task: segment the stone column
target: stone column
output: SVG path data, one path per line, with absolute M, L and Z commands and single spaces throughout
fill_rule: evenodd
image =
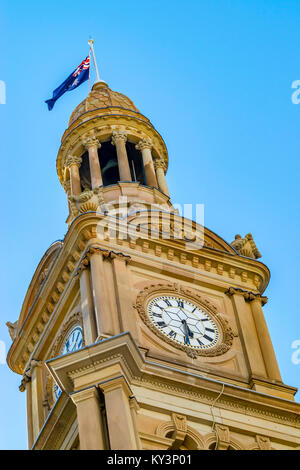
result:
M 128 265 L 131 259 L 130 256 L 111 251 L 110 256 L 113 266 L 113 271 L 117 306 L 119 318 L 121 332 L 130 331 L 135 339 L 137 338 L 137 332 L 135 314 L 133 307 L 132 289 L 131 282 L 131 274 Z
M 64 165 L 68 168 L 69 168 L 70 173 L 71 185 L 71 194 L 74 196 L 79 195 L 81 192 L 80 176 L 79 171 L 80 166 L 82 162 L 82 158 L 76 156 L 70 155 L 69 154 Z
M 43 393 L 43 377 L 42 362 L 35 360 L 31 360 L 31 381 L 32 403 L 32 421 L 33 437 L 33 441 L 35 441 L 44 423 Z
M 250 306 L 248 302 L 246 303 L 245 295 L 248 299 L 248 292 L 231 287 L 226 292 L 226 294 L 231 296 L 239 330 L 239 334 L 244 351 L 246 360 L 248 360 L 248 367 L 250 375 L 254 375 L 260 377 L 266 377 L 266 370 L 262 354 L 256 332 L 256 328 Z
M 121 131 L 114 131 L 112 135 L 112 144 L 116 146 L 117 155 L 119 171 L 120 181 L 132 181 L 130 169 L 127 154 L 126 148 L 127 134 Z
M 107 419 L 108 430 L 111 449 L 114 450 L 130 450 L 137 449 L 137 444 L 132 416 L 129 403 L 129 398 L 132 394 L 129 386 L 124 376 L 118 376 L 118 377 L 108 380 L 99 384 L 100 389 L 104 393 Z
M 144 138 L 135 146 L 137 150 L 140 150 L 142 154 L 143 163 L 145 172 L 146 181 L 146 185 L 152 187 L 157 187 L 157 180 L 154 167 L 151 150 L 153 145 L 150 139 L 148 140 Z
M 165 164 L 163 160 L 161 159 L 156 159 L 154 162 L 154 166 L 155 168 L 158 186 L 161 191 L 169 197 L 169 193 L 166 181 L 165 174 Z
M 139 406 L 135 397 L 136 396 L 131 396 L 129 399 L 129 405 L 130 407 L 133 424 L 134 430 L 135 431 L 136 443 L 137 449 L 142 450 L 142 445 L 141 440 L 139 434 L 137 419 L 137 415 L 139 408 Z
M 111 315 L 107 291 L 108 288 L 104 273 L 104 269 L 103 262 L 104 264 L 103 256 L 109 256 L 109 252 L 98 247 L 90 247 L 88 250 L 88 254 L 90 262 L 91 280 L 95 314 L 97 329 L 97 338 L 114 334 L 112 319 L 112 315 Z
M 96 188 L 103 185 L 102 177 L 101 173 L 101 169 L 98 156 L 98 150 L 101 146 L 100 142 L 94 137 L 87 137 L 83 142 L 83 144 L 88 151 L 89 159 L 90 170 L 91 180 L 92 189 Z
M 31 372 L 29 371 L 24 374 L 19 390 L 22 392 L 26 391 L 26 397 L 27 419 L 27 423 L 28 445 L 29 451 L 32 447 L 34 442 L 33 435 L 32 414 L 32 399 L 31 378 Z
M 262 308 L 262 304 L 264 304 L 268 301 L 266 297 L 254 296 L 250 303 L 253 316 L 259 341 L 265 364 L 267 372 L 269 378 L 273 380 L 282 381 L 278 365 L 272 343 Z
M 99 394 L 97 388 L 93 386 L 76 392 L 74 392 L 70 395 L 72 400 L 76 406 L 77 410 L 77 415 L 79 434 L 80 450 L 104 450 L 105 448 L 104 425 L 100 405 Z
M 86 256 L 82 261 L 79 268 L 79 273 L 81 304 L 82 317 L 84 334 L 85 342 L 86 346 L 95 342 L 97 337 L 97 329 L 93 301 L 93 296 L 91 286 L 90 274 L 89 267 L 89 262 Z

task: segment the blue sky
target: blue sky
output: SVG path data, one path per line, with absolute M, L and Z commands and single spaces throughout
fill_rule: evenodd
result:
M 60 140 L 73 109 L 88 93 L 88 83 L 60 99 L 51 113 L 43 102 L 50 97 L 54 88 L 63 81 L 88 53 L 87 39 L 93 36 L 101 75 L 112 89 L 127 94 L 156 127 L 165 139 L 169 153 L 168 183 L 173 202 L 186 203 L 205 203 L 205 225 L 230 242 L 236 233 L 252 233 L 263 256 L 262 261 L 271 269 L 271 281 L 266 293 L 270 300 L 264 309 L 284 381 L 288 385 L 300 386 L 300 366 L 291 362 L 291 343 L 300 338 L 298 285 L 299 251 L 299 135 L 300 105 L 291 104 L 292 82 L 300 78 L 299 43 L 300 1 L 282 0 L 234 0 L 167 0 L 96 2 L 62 1 L 2 1 L 0 13 L 1 68 L 0 79 L 6 82 L 8 103 L 0 105 L 1 153 L 2 227 L 0 237 L 2 249 L 0 338 L 9 348 L 10 342 L 5 322 L 16 320 L 33 273 L 44 252 L 54 240 L 63 238 L 66 232 L 67 202 L 56 174 L 55 160 Z M 27 448 L 25 396 L 17 390 L 21 378 L 0 363 L 0 449 Z

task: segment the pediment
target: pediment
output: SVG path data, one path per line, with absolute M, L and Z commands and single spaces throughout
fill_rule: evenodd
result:
M 131 239 L 146 238 L 150 240 L 165 240 L 180 245 L 184 244 L 187 250 L 198 250 L 204 247 L 213 249 L 232 254 L 237 255 L 236 251 L 232 246 L 219 236 L 207 228 L 191 220 L 185 218 L 173 213 L 158 211 L 141 211 L 127 216 L 128 234 Z

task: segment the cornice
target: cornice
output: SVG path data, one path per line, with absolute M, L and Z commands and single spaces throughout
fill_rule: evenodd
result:
M 126 249 L 131 254 L 133 250 L 137 250 L 142 254 L 149 254 L 155 258 L 159 258 L 163 261 L 169 260 L 179 264 L 202 270 L 209 274 L 211 272 L 222 278 L 226 276 L 229 280 L 229 284 L 236 282 L 247 285 L 250 278 L 253 278 L 253 286 L 261 293 L 264 291 L 268 284 L 270 273 L 267 267 L 259 261 L 239 255 L 231 246 L 232 252 L 228 251 L 217 249 L 210 244 L 214 241 L 210 237 L 214 237 L 222 239 L 205 227 L 205 240 L 204 247 L 200 250 L 188 250 L 184 242 L 162 239 L 152 239 L 148 237 L 144 238 L 141 232 L 139 239 L 135 240 L 109 239 L 101 240 L 101 244 L 105 247 L 108 243 L 110 247 Z M 90 212 L 91 213 L 79 215 L 72 223 L 66 236 L 65 243 L 67 243 L 67 239 L 72 230 L 81 231 L 80 225 L 85 225 L 88 218 L 90 225 L 95 225 L 94 230 L 99 221 L 105 216 Z
M 84 377 L 91 386 L 91 380 L 95 381 L 93 385 L 98 386 L 96 371 L 99 371 L 99 377 L 104 377 L 106 369 L 111 374 L 111 365 L 116 372 L 116 378 L 120 378 L 119 370 L 123 371 L 124 378 L 136 394 L 136 387 L 140 386 L 196 401 L 210 405 L 214 402 L 224 385 L 224 391 L 218 399 L 218 408 L 229 409 L 237 413 L 250 416 L 256 416 L 263 419 L 300 428 L 300 404 L 287 400 L 230 384 L 221 382 L 186 371 L 148 361 L 141 354 L 129 331 L 92 345 L 66 356 L 47 361 L 46 365 L 60 387 L 69 394 L 73 392 L 74 380 L 80 377 L 80 383 L 84 383 Z M 115 368 L 116 364 L 120 364 L 120 369 Z M 114 378 L 109 374 L 108 378 Z

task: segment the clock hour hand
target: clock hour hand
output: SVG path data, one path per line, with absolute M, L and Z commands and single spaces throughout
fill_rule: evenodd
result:
M 182 320 L 182 323 L 184 328 L 185 338 L 184 337 L 185 341 L 186 344 L 190 344 L 190 338 L 193 338 L 194 334 L 193 333 L 189 328 L 187 324 L 186 320 Z

